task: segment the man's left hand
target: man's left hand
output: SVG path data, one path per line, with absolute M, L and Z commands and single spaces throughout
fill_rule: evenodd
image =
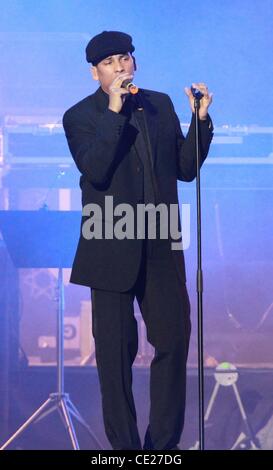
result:
M 205 83 L 192 83 L 192 87 L 193 87 L 200 91 L 203 95 L 202 99 L 200 101 L 199 115 L 199 119 L 204 120 L 206 120 L 208 112 L 208 109 L 212 101 L 212 93 L 209 93 L 208 89 Z M 185 88 L 185 92 L 188 96 L 192 112 L 195 112 L 194 105 L 194 97 L 192 93 L 190 88 Z

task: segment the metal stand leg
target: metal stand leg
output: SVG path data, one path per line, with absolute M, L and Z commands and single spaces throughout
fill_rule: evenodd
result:
M 3 450 L 13 441 L 21 434 L 22 434 L 25 429 L 30 425 L 42 414 L 46 407 L 50 404 L 51 400 L 51 398 L 49 398 L 42 404 L 40 408 L 38 408 L 30 418 L 13 434 L 3 445 L 0 449 L 1 450 Z
M 214 404 L 219 390 L 221 385 L 224 386 L 232 386 L 239 409 L 244 425 L 246 433 L 241 433 L 238 437 L 235 443 L 232 447 L 231 450 L 235 449 L 239 443 L 246 438 L 248 438 L 252 449 L 260 449 L 261 447 L 258 439 L 255 435 L 251 427 L 246 414 L 243 404 L 241 400 L 236 382 L 238 378 L 238 373 L 236 367 L 228 363 L 223 363 L 217 366 L 215 376 L 216 382 L 211 396 L 208 405 L 204 419 L 205 423 L 207 423 L 209 419 Z M 199 442 L 197 441 L 191 449 L 199 449 Z
M 57 410 L 68 433 L 73 449 L 78 450 L 80 449 L 79 445 L 72 421 L 72 416 L 87 430 L 95 443 L 98 449 L 103 449 L 102 445 L 91 430 L 90 426 L 85 421 L 77 409 L 71 401 L 68 394 L 64 392 L 64 368 L 63 347 L 64 337 L 63 328 L 64 306 L 64 292 L 63 285 L 62 268 L 59 268 L 58 275 L 58 294 L 57 298 L 58 304 L 58 316 L 57 339 L 57 393 L 51 393 L 49 397 L 1 447 L 0 450 L 4 450 L 32 424 L 41 420 L 51 413 Z

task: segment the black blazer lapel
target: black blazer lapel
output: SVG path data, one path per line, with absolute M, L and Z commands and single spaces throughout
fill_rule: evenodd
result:
M 99 87 L 94 94 L 95 101 L 96 105 L 96 108 L 99 113 L 104 112 L 108 106 L 109 102 L 109 99 L 107 94 L 103 91 L 101 87 Z

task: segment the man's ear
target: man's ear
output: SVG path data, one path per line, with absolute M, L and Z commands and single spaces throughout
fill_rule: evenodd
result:
M 97 67 L 92 65 L 90 69 L 92 76 L 94 80 L 99 80 L 98 76 Z
M 134 56 L 132 56 L 133 61 L 134 65 L 134 71 L 138 70 L 137 69 L 136 61 Z

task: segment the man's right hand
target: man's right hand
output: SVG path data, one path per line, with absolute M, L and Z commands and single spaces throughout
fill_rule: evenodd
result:
M 109 104 L 108 108 L 113 111 L 117 113 L 119 113 L 122 107 L 125 97 L 125 95 L 129 94 L 129 91 L 124 88 L 120 88 L 122 84 L 125 79 L 132 79 L 133 77 L 134 76 L 128 73 L 123 73 L 116 77 L 112 83 L 109 88 Z

